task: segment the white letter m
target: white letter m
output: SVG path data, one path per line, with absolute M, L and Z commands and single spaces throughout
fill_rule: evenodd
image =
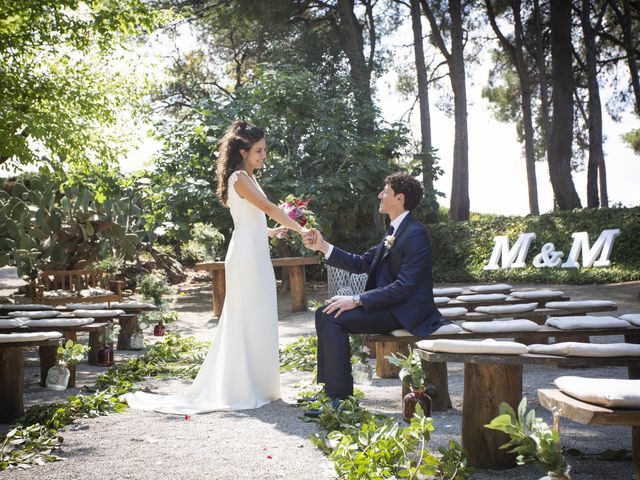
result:
M 508 236 L 498 236 L 494 237 L 494 248 L 488 264 L 482 270 L 496 270 L 502 268 L 525 268 L 525 260 L 532 240 L 536 238 L 536 233 L 525 233 L 520 235 L 512 248 L 510 248 Z M 497 264 L 499 259 L 501 259 L 501 266 Z

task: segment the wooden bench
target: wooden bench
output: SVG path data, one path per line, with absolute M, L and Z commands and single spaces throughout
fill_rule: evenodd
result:
M 569 301 L 571 297 L 565 296 L 552 298 L 545 297 L 543 298 L 539 297 L 535 298 L 522 298 L 508 297 L 502 300 L 472 300 L 466 301 L 455 299 L 450 300 L 448 303 L 436 305 L 440 308 L 463 307 L 471 311 L 479 306 L 500 305 L 512 305 L 532 303 L 537 302 L 538 304 L 538 308 L 545 308 L 546 303 L 554 301 Z
M 515 456 L 498 447 L 507 442 L 508 438 L 504 433 L 483 428 L 498 415 L 500 403 L 505 402 L 513 406 L 520 402 L 522 395 L 523 365 L 528 364 L 546 365 L 561 368 L 587 368 L 620 366 L 627 367 L 630 378 L 637 378 L 639 358 L 604 357 L 567 357 L 533 354 L 512 355 L 460 353 L 435 353 L 418 349 L 419 357 L 427 362 L 464 362 L 464 384 L 462 422 L 462 445 L 466 449 L 470 466 L 483 469 L 502 469 L 515 467 Z
M 98 270 L 84 269 L 81 270 L 43 271 L 39 278 L 39 282 L 36 287 L 34 302 L 48 305 L 61 305 L 69 303 L 95 302 L 103 302 L 122 301 L 122 290 L 123 282 L 119 281 L 113 281 L 107 282 L 107 273 Z M 97 287 L 104 288 L 114 292 L 109 295 L 96 295 L 87 297 L 83 297 L 79 295 L 80 290 Z M 75 294 L 69 297 L 46 297 L 45 292 L 59 289 L 66 290 Z
M 271 259 L 273 267 L 287 267 L 289 272 L 292 306 L 292 312 L 307 311 L 307 302 L 305 284 L 305 265 L 315 265 L 320 263 L 319 257 L 315 256 L 308 257 L 295 257 L 275 258 Z M 212 280 L 212 292 L 213 316 L 217 318 L 221 314 L 226 292 L 225 266 L 224 262 L 207 262 L 195 264 L 195 270 L 202 271 L 210 271 Z
M 106 332 L 106 323 L 92 323 L 87 325 L 65 326 L 36 326 L 32 327 L 24 326 L 20 327 L 4 328 L 0 330 L 4 333 L 45 332 L 56 331 L 62 333 L 64 340 L 70 340 L 77 343 L 77 332 L 89 333 L 89 340 L 88 345 L 90 349 L 88 353 L 88 365 L 97 365 L 97 360 L 98 352 L 102 347 L 103 343 L 102 339 Z M 46 379 L 47 373 L 50 367 L 56 364 L 57 358 L 57 343 L 55 348 L 40 348 L 39 352 L 41 372 L 41 386 L 46 386 Z M 69 386 L 72 387 L 76 386 L 75 366 L 69 366 L 70 374 Z
M 556 389 L 538 389 L 538 396 L 542 406 L 553 413 L 554 421 L 558 417 L 564 417 L 579 423 L 586 425 L 598 424 L 603 425 L 620 425 L 632 427 L 632 459 L 636 480 L 640 480 L 640 409 L 616 409 L 590 404 L 567 395 Z
M 590 307 L 567 309 L 537 308 L 531 311 L 518 313 L 501 313 L 489 314 L 477 312 L 471 312 L 455 316 L 448 316 L 447 319 L 455 322 L 464 321 L 491 321 L 497 318 L 509 318 L 528 319 L 542 326 L 544 325 L 548 317 L 582 315 L 595 312 L 609 312 L 618 310 L 616 306 L 608 306 L 606 307 Z M 418 340 L 450 337 L 435 337 L 433 333 L 428 337 L 397 337 L 390 335 L 366 335 L 366 341 L 375 345 L 374 347 L 376 360 L 376 374 L 381 378 L 394 378 L 397 374 L 397 369 L 389 364 L 385 357 L 396 352 L 406 352 L 408 345 L 414 344 Z M 576 330 L 571 334 L 563 334 L 564 341 L 588 341 L 587 337 Z M 522 343 L 526 343 L 526 331 L 523 335 L 516 335 Z M 490 335 L 478 338 L 491 338 Z M 505 338 L 513 338 L 513 335 Z
M 407 345 L 412 345 L 421 340 L 451 339 L 470 340 L 482 340 L 491 338 L 500 339 L 513 339 L 518 342 L 526 344 L 539 343 L 547 343 L 553 338 L 556 343 L 563 341 L 573 341 L 578 336 L 588 342 L 592 336 L 625 336 L 626 343 L 640 343 L 640 327 L 632 325 L 625 329 L 613 328 L 563 330 L 544 325 L 539 330 L 530 332 L 502 332 L 480 333 L 464 331 L 451 334 L 433 334 L 428 337 L 417 337 L 413 336 L 399 337 L 391 335 L 370 335 L 366 337 L 368 341 L 376 344 L 376 372 L 380 378 L 393 378 L 397 376 L 397 372 L 388 371 L 389 362 L 378 354 L 378 345 L 387 343 L 393 345 L 400 351 L 407 351 Z M 447 364 L 435 362 L 423 362 L 423 368 L 425 372 L 425 378 L 432 400 L 432 411 L 444 411 L 452 406 L 449 394 Z M 640 376 L 640 367 L 635 375 Z M 379 375 L 378 371 L 382 372 L 386 377 Z
M 14 342 L 0 343 L 0 423 L 8 422 L 23 415 L 24 411 L 23 395 L 24 389 L 24 361 L 23 350 L 27 348 L 39 347 L 40 350 L 46 349 L 56 351 L 59 342 L 56 338 L 47 340 L 13 343 Z

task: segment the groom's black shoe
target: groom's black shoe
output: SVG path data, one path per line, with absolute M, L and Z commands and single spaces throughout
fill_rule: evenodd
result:
M 299 398 L 296 400 L 297 404 L 310 403 L 312 403 L 318 400 L 320 396 L 320 394 L 318 394 L 311 396 L 307 397 L 303 397 Z
M 317 419 L 321 416 L 323 409 L 309 409 L 304 411 L 304 416 Z M 330 405 L 335 409 L 337 409 L 340 405 L 342 401 L 341 399 L 337 398 L 330 398 L 329 401 L 328 405 Z

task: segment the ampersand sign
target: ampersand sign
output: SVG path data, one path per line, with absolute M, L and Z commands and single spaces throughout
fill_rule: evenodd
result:
M 556 267 L 560 265 L 563 256 L 563 252 L 556 252 L 555 247 L 553 243 L 547 243 L 543 245 L 540 254 L 536 255 L 533 260 L 533 265 L 535 268 L 548 267 Z

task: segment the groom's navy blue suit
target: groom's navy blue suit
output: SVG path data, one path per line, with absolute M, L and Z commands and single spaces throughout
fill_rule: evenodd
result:
M 393 234 L 395 239 L 391 248 L 386 248 L 383 240 L 362 255 L 355 255 L 334 247 L 327 260 L 327 264 L 355 273 L 369 273 L 364 292 L 359 295 L 363 306 L 341 313 L 337 318 L 332 314 L 324 314 L 321 308 L 316 311 L 316 328 L 318 336 L 318 381 L 325 384 L 325 391 L 329 397 L 343 399 L 353 393 L 349 343 L 349 333 L 387 333 L 395 329 L 405 328 L 416 336 L 427 336 L 445 322 L 434 303 L 432 289 L 432 264 L 431 245 L 425 227 L 409 213 Z

